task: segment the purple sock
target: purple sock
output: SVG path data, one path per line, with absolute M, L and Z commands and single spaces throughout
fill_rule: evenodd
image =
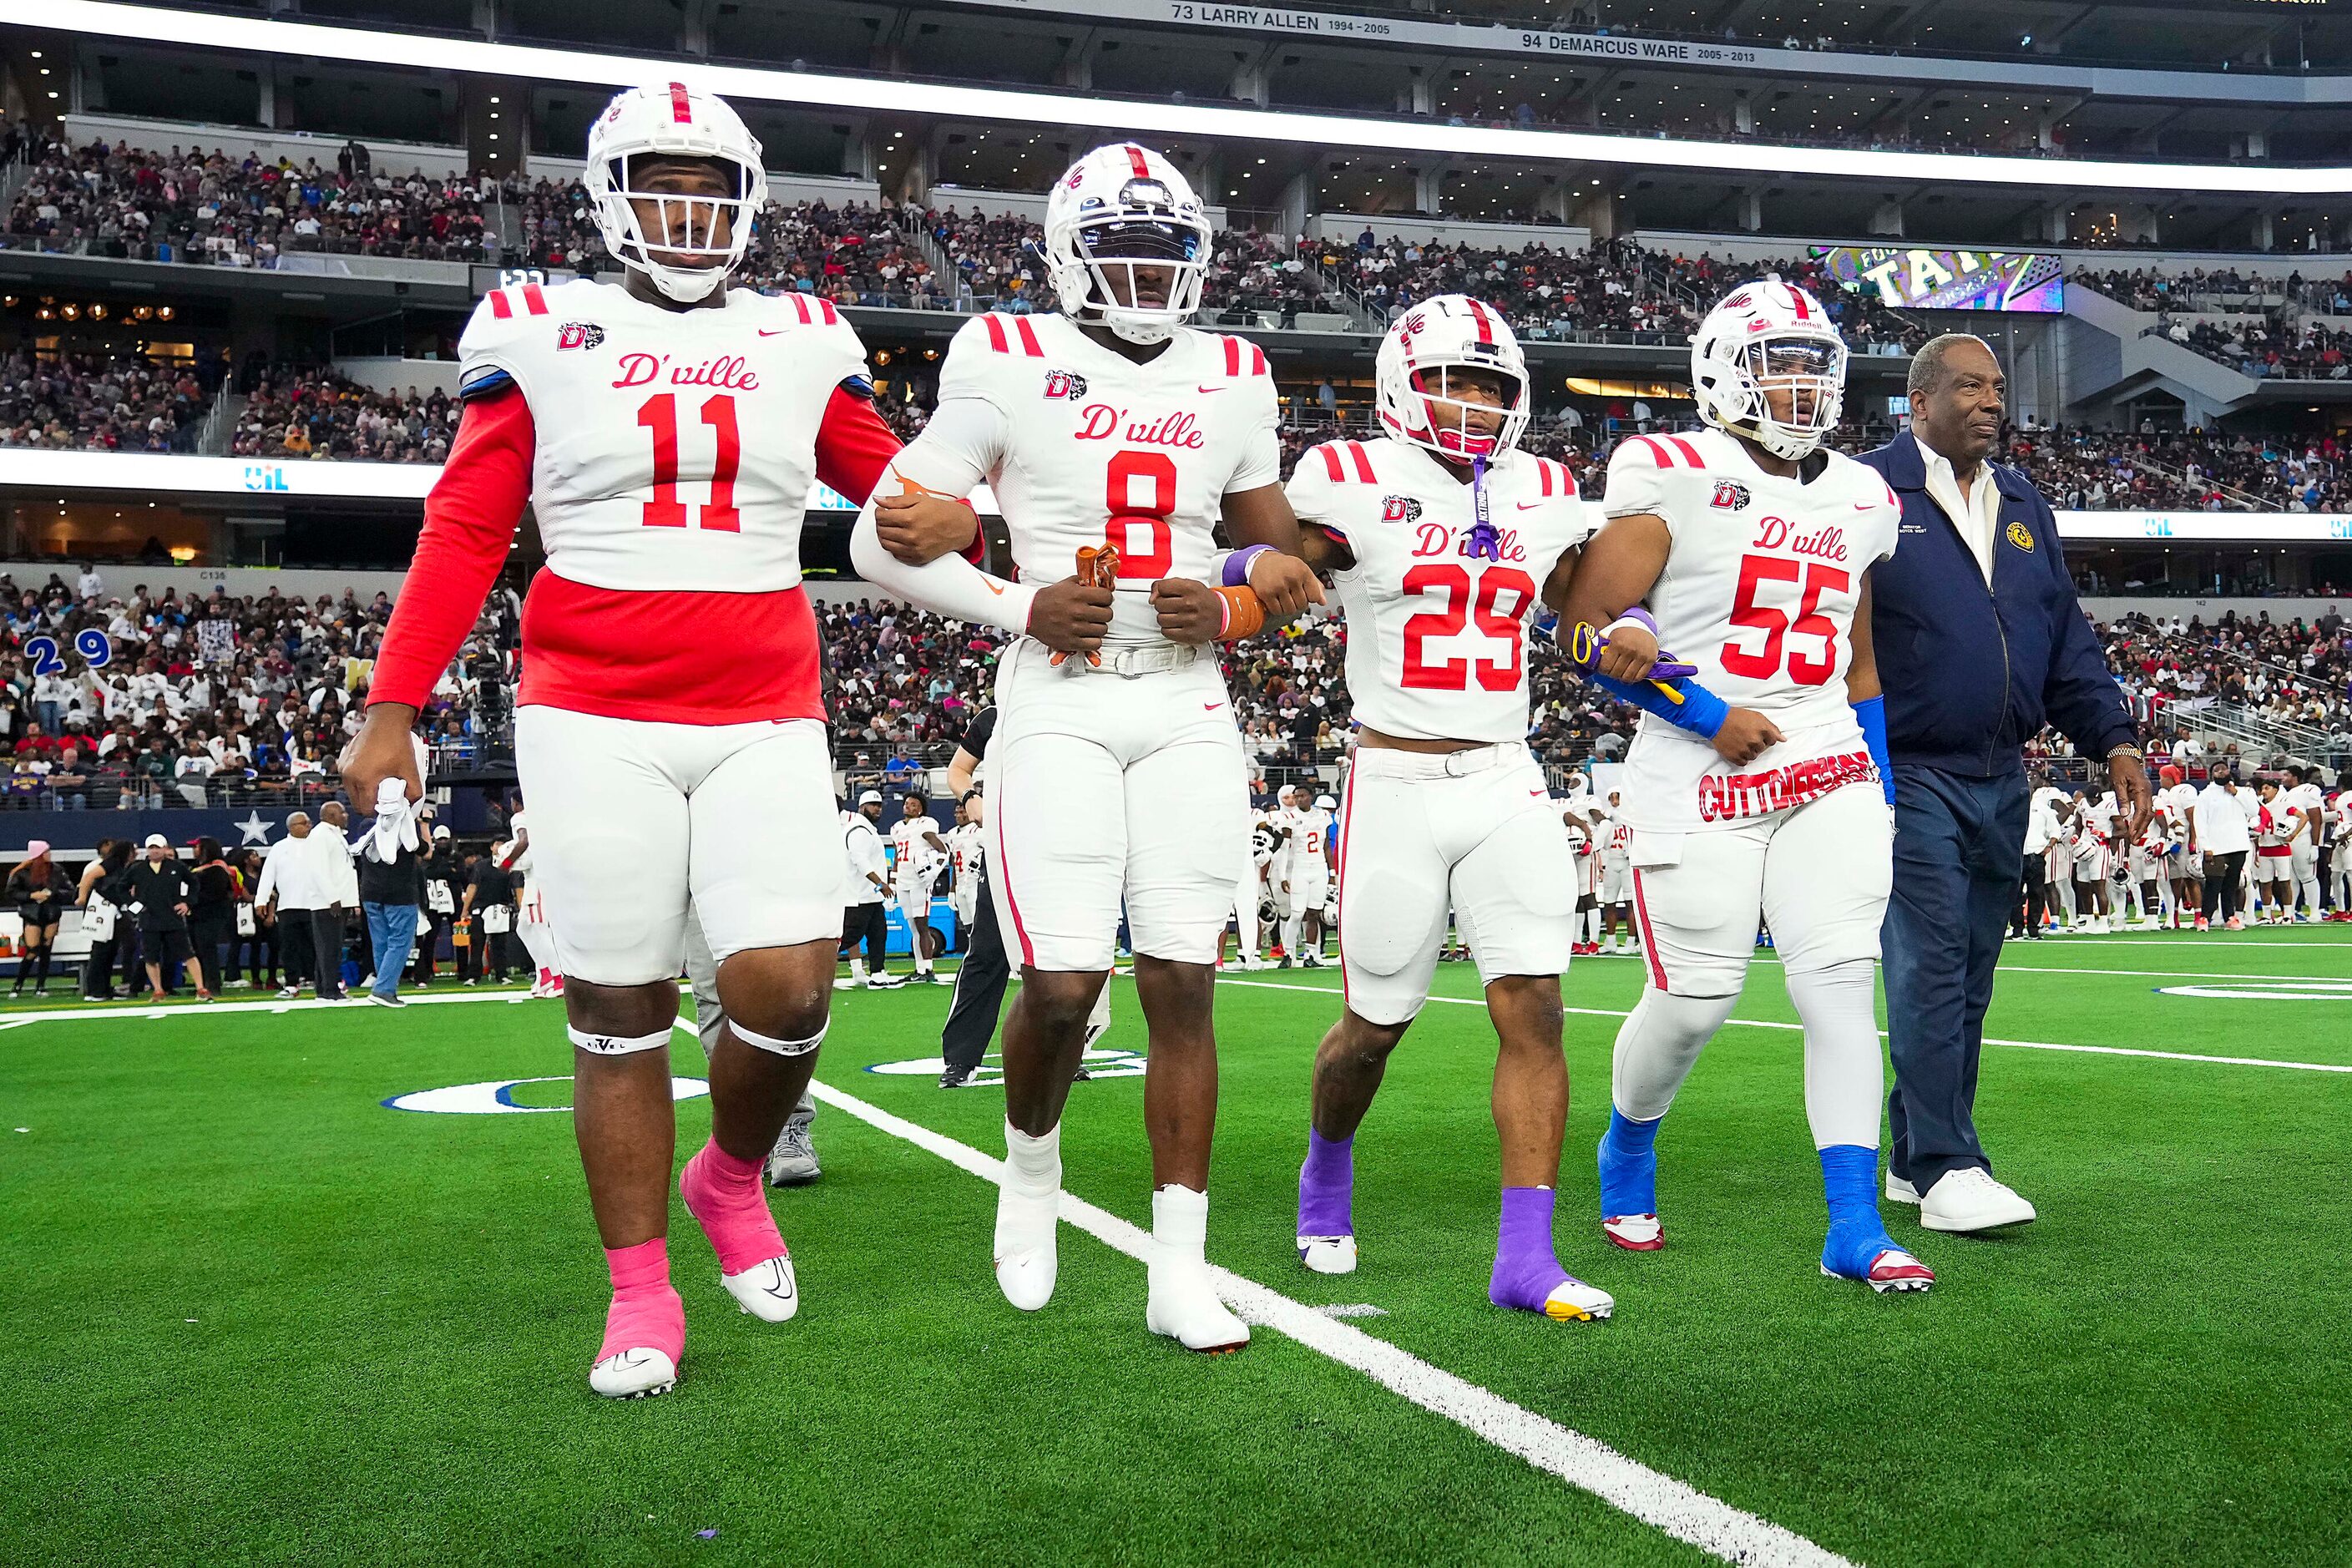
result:
M 1319 1237 L 1352 1236 L 1352 1137 L 1338 1141 L 1327 1140 L 1310 1125 L 1309 1150 L 1300 1172 L 1297 1235 Z
M 1497 1251 L 1490 1279 L 1490 1300 L 1495 1305 L 1540 1312 L 1552 1290 L 1569 1277 L 1557 1259 L 1551 1234 L 1557 1191 L 1548 1187 L 1507 1187 L 1503 1188 Z

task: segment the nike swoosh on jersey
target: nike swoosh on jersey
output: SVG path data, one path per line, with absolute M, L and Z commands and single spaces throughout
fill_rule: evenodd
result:
M 761 337 L 779 335 L 782 335 L 791 329 L 770 330 L 766 329 L 758 329 L 758 335 Z
M 1198 394 L 1206 395 L 1221 392 L 1227 389 L 1226 384 L 1217 384 L 1213 385 L 1201 385 L 1197 387 Z
M 1224 706 L 1222 702 L 1203 704 L 1203 712 L 1213 712 Z
M 1526 502 L 1517 503 L 1517 509 L 1521 510 L 1531 510 L 1549 504 L 1548 500 L 1540 500 L 1534 502 Z
M 1853 510 L 1871 510 L 1881 503 L 1874 501 L 1870 502 L 1853 503 Z

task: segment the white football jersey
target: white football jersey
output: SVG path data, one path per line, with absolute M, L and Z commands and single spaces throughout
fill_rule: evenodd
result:
M 2180 842 L 2187 844 L 2193 825 L 2194 812 L 2199 791 L 2196 785 L 2184 783 L 2158 791 L 2156 798 L 2160 802 L 2168 804 L 2179 826 Z
M 1287 806 L 1276 806 L 1268 812 L 1265 819 L 1276 835 L 1276 842 L 1267 866 L 1267 876 L 1276 886 L 1289 879 L 1298 859 L 1304 814 Z
M 1525 740 L 1529 725 L 1528 635 L 1551 570 L 1592 528 L 1570 471 L 1562 464 L 1514 449 L 1505 454 L 1488 473 L 1488 520 L 1498 531 L 1502 560 L 1471 559 L 1463 551 L 1476 519 L 1472 488 L 1447 465 L 1420 446 L 1383 437 L 1324 444 L 1302 456 L 1286 488 L 1301 524 L 1319 525 L 1349 547 L 1355 564 L 1334 576 L 1347 624 L 1346 679 L 1358 721 L 1398 738 L 1511 742 Z
M 1296 835 L 1293 841 L 1295 867 L 1311 876 L 1318 870 L 1328 871 L 1330 863 L 1328 851 L 1334 826 L 1334 817 L 1330 812 L 1318 808 L 1298 814 L 1295 826 Z
M 937 833 L 937 825 L 928 815 L 909 819 L 902 818 L 893 826 L 889 836 L 894 853 L 895 872 L 900 880 L 920 880 L 935 875 L 942 858 L 929 841 L 929 836 Z
M 2289 830 L 2288 804 L 2284 792 L 2281 792 L 2267 802 L 2263 802 L 2257 806 L 2253 821 L 2255 844 L 2260 847 L 2284 847 L 2288 840 Z
M 2316 784 L 2308 783 L 2284 790 L 2281 798 L 2303 816 L 2315 824 L 2324 820 L 2326 807 L 2323 793 Z M 2294 842 L 2297 848 L 2306 848 L 2319 841 L 2319 830 L 2315 826 L 2307 836 L 2298 836 Z
M 1180 328 L 1161 353 L 1141 365 L 1096 342 L 1065 317 L 988 314 L 960 329 L 941 366 L 939 409 L 896 466 L 931 489 L 961 496 L 984 479 L 1005 519 L 1019 577 L 1029 583 L 1069 578 L 1080 548 L 1111 543 L 1121 554 L 1108 645 L 1164 644 L 1149 594 L 1161 577 L 1210 579 L 1223 496 L 1276 484 L 1280 477 L 1276 393 L 1263 351 L 1237 338 Z
M 965 824 L 953 828 L 945 836 L 955 872 L 955 881 L 959 888 L 976 887 L 984 867 L 984 844 L 986 834 L 984 826 L 978 824 Z
M 1659 624 L 1662 647 L 1697 668 L 1696 680 L 1733 706 L 1757 710 L 1772 720 L 1785 738 L 1748 766 L 1737 770 L 1703 741 L 1645 713 L 1626 761 L 1627 819 L 1638 829 L 1664 833 L 1720 827 L 1803 803 L 1875 773 L 1844 687 L 1853 655 L 1851 628 L 1865 572 L 1895 550 L 1901 512 L 1894 493 L 1877 472 L 1832 450 L 1818 454 L 1823 464 L 1810 482 L 1766 474 L 1735 437 L 1712 430 L 1686 436 L 1632 437 L 1611 458 L 1603 509 L 1610 518 L 1645 513 L 1662 518 L 1673 536 L 1668 562 L 1645 602 Z
M 731 289 L 723 307 L 675 310 L 642 301 L 620 286 L 583 278 L 565 284 L 507 286 L 486 293 L 459 341 L 459 384 L 471 395 L 506 377 L 524 393 L 535 431 L 532 508 L 551 570 L 572 582 L 613 590 L 758 593 L 788 590 L 801 584 L 800 541 L 808 495 L 816 479 L 814 446 L 835 388 L 868 372 L 858 335 L 829 301 Z

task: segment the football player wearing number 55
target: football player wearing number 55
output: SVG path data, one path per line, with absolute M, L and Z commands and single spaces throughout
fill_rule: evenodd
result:
M 675 1383 L 684 1342 L 684 1305 L 670 1282 L 666 1237 L 675 1142 L 669 1058 L 689 900 L 710 945 L 726 1026 L 709 1056 L 713 1133 L 677 1183 L 718 1255 L 722 1286 L 742 1310 L 771 1323 L 793 1317 L 800 1301 L 792 1263 L 760 1186 L 761 1164 L 809 1079 L 826 1026 L 844 890 L 840 858 L 807 852 L 836 833 L 815 621 L 801 584 L 800 533 L 812 482 L 863 499 L 899 444 L 876 413 L 858 337 L 827 301 L 728 289 L 767 196 L 759 145 L 730 105 L 672 81 L 619 93 L 591 128 L 585 177 L 606 247 L 625 265 L 621 283 L 509 284 L 486 296 L 459 342 L 464 418 L 373 677 L 368 719 L 342 767 L 353 801 L 369 804 L 388 775 L 422 793 L 407 734 L 418 708 L 475 622 L 526 501 L 532 506 L 549 555 L 526 604 L 516 752 L 574 1050 L 575 1130 L 614 1291 L 589 1384 L 604 1396 L 658 1394 Z M 956 501 L 927 497 L 925 507 L 970 513 Z
M 1095 1002 L 1111 968 L 1122 900 L 1132 934 L 1137 989 L 1150 1034 L 1144 1113 L 1153 1153 L 1153 1231 L 1146 1326 L 1198 1352 L 1238 1349 L 1249 1331 L 1215 1297 L 1203 1255 L 1217 1078 L 1212 1005 L 1215 964 L 1246 844 L 1246 767 L 1214 646 L 1286 621 L 1323 595 L 1297 552 L 1298 529 L 1279 483 L 1276 389 L 1264 353 L 1240 339 L 1192 330 L 1212 237 L 1196 195 L 1168 158 L 1124 142 L 1091 151 L 1057 181 L 1048 199 L 1045 240 L 1059 315 L 985 315 L 960 331 L 942 366 L 938 412 L 885 476 L 852 537 L 856 568 L 882 590 L 936 612 L 1022 634 L 999 664 L 986 850 L 1000 925 L 1024 982 L 1003 1028 L 1009 1170 L 1001 1192 L 992 1253 L 1000 1287 L 1017 1308 L 1044 1308 L 1055 1284 L 1060 1120 Z M 898 497 L 964 493 L 986 479 L 1005 518 L 1020 580 L 1007 582 L 908 536 Z
M 1646 716 L 1628 755 L 1622 783 L 1635 912 L 1648 983 L 1614 1044 L 1612 1120 L 1599 1149 L 1603 1233 L 1618 1246 L 1641 1252 L 1664 1245 L 1655 1191 L 1655 1134 L 1676 1090 L 1740 994 L 1760 916 L 1769 922 L 1804 1037 L 1805 1102 L 1825 1182 L 1830 1218 L 1822 1272 L 1867 1282 L 1876 1291 L 1927 1289 L 1933 1275 L 1888 1237 L 1876 1205 L 1883 1067 L 1874 1014 L 1874 972 L 1892 875 L 1892 778 L 1870 625 L 1870 571 L 1895 549 L 1901 506 L 1878 473 L 1822 445 L 1839 421 L 1847 350 L 1816 300 L 1778 280 L 1736 289 L 1703 320 L 1691 349 L 1695 395 L 1707 431 L 1628 438 L 1609 463 L 1602 529 L 1585 548 L 1562 622 L 1612 623 L 1601 670 L 1629 679 L 1665 641 L 1730 708 L 1709 744 Z M 1621 620 L 1646 605 L 1645 626 Z

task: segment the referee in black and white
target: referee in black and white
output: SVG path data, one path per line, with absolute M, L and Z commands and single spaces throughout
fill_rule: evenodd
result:
M 992 867 L 982 851 L 975 916 L 967 929 L 965 950 L 958 970 L 950 1013 L 942 1030 L 942 1089 L 971 1087 L 997 1028 L 1011 967 L 1001 937 L 989 879 Z M 977 783 L 996 724 L 997 710 L 992 706 L 982 710 L 970 724 L 948 769 L 949 792 L 966 805 L 972 820 L 985 823 L 986 800 Z M 1089 1019 L 1085 1045 L 1090 1047 L 1109 1026 L 1108 976 Z M 1082 1065 L 1075 1076 L 1082 1080 L 1089 1076 Z

